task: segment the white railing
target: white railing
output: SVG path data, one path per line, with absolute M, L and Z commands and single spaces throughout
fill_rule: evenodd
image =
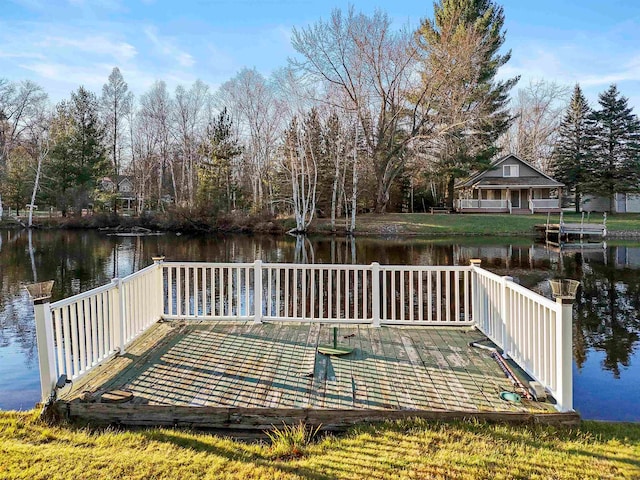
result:
M 72 380 L 78 379 L 101 362 L 119 352 L 123 353 L 128 345 L 159 319 L 285 321 L 339 323 L 362 323 L 375 325 L 425 325 L 446 326 L 475 325 L 531 376 L 547 388 L 556 399 L 561 410 L 572 409 L 571 370 L 571 316 L 565 307 L 516 284 L 508 277 L 500 277 L 476 266 L 410 266 L 307 264 L 264 264 L 259 260 L 253 263 L 234 263 L 158 262 L 122 279 L 115 279 L 109 284 L 63 300 L 35 308 L 43 399 L 47 397 L 60 375 L 65 374 Z
M 473 317 L 478 328 L 503 350 L 503 354 L 511 358 L 528 374 L 543 385 L 554 397 L 560 410 L 567 411 L 572 409 L 572 381 L 571 372 L 572 338 L 570 310 L 568 320 L 562 304 L 548 299 L 513 282 L 511 277 L 501 277 L 478 267 L 473 267 Z
M 459 199 L 458 204 L 460 209 L 508 209 L 509 207 L 507 200 L 469 199 Z
M 555 209 L 560 208 L 559 199 L 530 199 L 530 208 L 532 212 L 542 209 Z
M 54 363 L 50 368 L 56 380 L 63 372 L 69 379 L 76 380 L 103 361 L 118 352 L 124 353 L 126 346 L 160 318 L 161 309 L 153 306 L 162 304 L 159 266 L 155 263 L 123 279 L 114 279 L 111 283 L 49 305 L 49 313 L 53 328 L 52 344 Z
M 280 321 L 393 324 L 448 324 L 452 325 L 471 324 L 470 303 L 470 267 L 382 266 L 376 263 L 369 265 L 303 264 L 266 264 L 259 261 L 253 263 L 238 263 L 220 264 L 168 262 L 163 264 L 164 292 L 165 297 L 163 319 L 196 319 Z

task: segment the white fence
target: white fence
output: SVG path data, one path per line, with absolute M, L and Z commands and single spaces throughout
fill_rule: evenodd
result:
M 54 363 L 51 367 L 56 374 L 55 378 L 64 373 L 72 380 L 77 379 L 104 360 L 118 352 L 124 353 L 126 346 L 160 318 L 161 309 L 153 305 L 162 305 L 160 271 L 155 263 L 121 280 L 115 279 L 111 283 L 69 298 L 50 304 L 48 315 L 52 323 Z
M 239 263 L 217 264 L 172 262 L 163 264 L 164 292 L 165 299 L 163 317 L 169 319 L 197 319 L 317 322 L 350 323 L 437 325 L 470 325 L 470 267 L 383 266 L 375 263 L 369 265 L 299 264 L 265 264 L 258 261 L 254 263 Z
M 500 277 L 478 267 L 466 266 L 409 266 L 306 264 L 267 264 L 257 261 L 253 263 L 212 263 L 158 262 L 125 278 L 87 292 L 36 309 L 36 318 L 43 398 L 47 397 L 59 376 L 64 373 L 71 379 L 77 379 L 114 354 L 124 352 L 127 345 L 159 319 L 172 319 L 280 321 L 371 324 L 375 326 L 390 325 L 476 326 L 528 373 L 550 390 L 563 410 L 571 409 L 571 389 L 566 384 L 571 374 L 571 333 L 562 322 L 562 306 L 512 282 L 506 277 Z
M 503 350 L 503 354 L 511 358 L 528 374 L 547 388 L 556 400 L 560 409 L 564 411 L 572 409 L 571 365 L 572 339 L 570 309 L 567 316 L 562 304 L 552 301 L 513 282 L 510 277 L 501 277 L 478 267 L 473 267 L 474 312 L 473 317 L 478 328 Z

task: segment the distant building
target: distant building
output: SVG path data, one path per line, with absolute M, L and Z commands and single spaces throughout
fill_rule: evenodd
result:
M 514 154 L 510 154 L 493 162 L 488 169 L 474 174 L 456 185 L 457 198 L 455 204 L 456 210 L 462 213 L 550 213 L 560 212 L 561 208 L 560 201 L 563 184 L 557 181 Z
M 640 194 L 622 193 L 616 193 L 612 202 L 610 197 L 586 195 L 583 195 L 580 204 L 581 211 L 590 212 L 634 213 L 640 213 Z
M 120 207 L 124 209 L 131 209 L 135 207 L 137 198 L 134 189 L 134 184 L 132 179 L 130 176 L 120 175 L 116 175 L 108 177 L 103 177 L 99 182 L 99 187 L 103 192 L 116 193 L 116 198 L 115 200 Z

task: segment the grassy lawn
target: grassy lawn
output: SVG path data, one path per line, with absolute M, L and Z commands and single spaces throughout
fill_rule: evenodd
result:
M 35 420 L 33 413 L 0 412 L 0 479 L 216 479 L 220 478 L 295 479 L 373 479 L 480 478 L 503 479 L 512 478 L 597 479 L 640 478 L 640 425 L 586 422 L 574 430 L 535 426 L 507 426 L 471 422 L 467 423 L 443 424 L 409 421 L 356 428 L 343 437 L 327 437 L 305 448 L 300 456 L 282 459 L 267 443 L 245 444 L 203 433 L 166 429 L 155 429 L 118 432 L 114 430 L 92 432 L 88 430 L 64 426 L 48 426 Z
M 438 214 L 433 215 L 421 213 L 411 214 L 392 213 L 379 215 L 373 214 L 365 214 L 357 217 L 356 231 L 361 234 L 384 235 L 404 234 L 419 235 L 518 235 L 534 233 L 534 225 L 546 223 L 547 214 L 525 215 L 491 214 L 452 214 L 448 215 Z M 640 232 L 640 214 L 617 214 L 608 216 L 607 225 L 609 231 L 618 233 L 629 232 Z M 315 224 L 315 230 L 319 232 L 325 232 L 329 230 L 329 219 L 318 219 Z M 565 222 L 580 222 L 580 214 L 568 213 L 564 215 Z M 590 219 L 590 223 L 601 223 L 603 218 L 602 214 L 593 214 Z M 559 222 L 559 215 L 551 215 L 552 221 Z M 338 229 L 344 229 L 344 218 L 338 225 Z

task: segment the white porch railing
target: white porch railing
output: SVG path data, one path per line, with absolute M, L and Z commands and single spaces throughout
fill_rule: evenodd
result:
M 532 199 L 528 202 L 530 202 L 530 208 L 532 212 L 538 211 L 541 209 L 556 209 L 560 207 L 559 199 Z
M 35 305 L 43 400 L 47 398 L 60 375 L 65 374 L 71 379 L 78 379 L 107 358 L 125 351 L 126 346 L 159 319 L 197 319 L 347 323 L 362 323 L 376 325 L 396 325 L 470 326 L 474 324 L 530 375 L 544 385 L 555 397 L 561 410 L 572 409 L 571 376 L 571 334 L 570 311 L 563 313 L 562 306 L 501 277 L 475 266 L 409 266 L 306 264 L 265 264 L 258 260 L 253 263 L 234 263 L 158 262 L 129 276 L 93 290 L 51 304 Z
M 458 209 L 508 209 L 508 200 L 469 199 L 458 199 Z

